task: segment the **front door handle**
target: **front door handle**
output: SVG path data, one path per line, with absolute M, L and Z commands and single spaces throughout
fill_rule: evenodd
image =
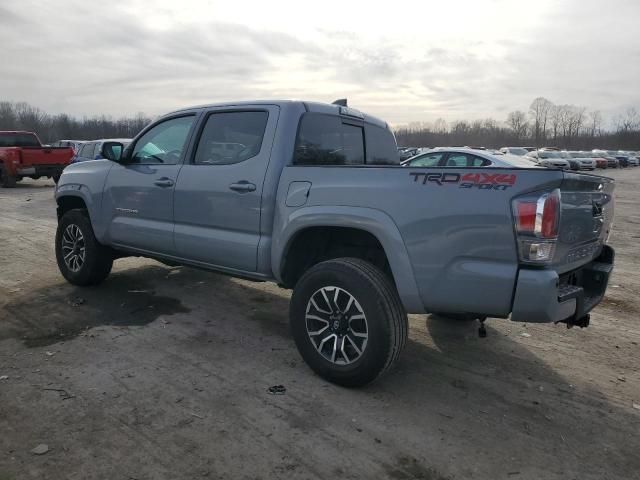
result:
M 155 185 L 164 188 L 173 186 L 174 184 L 173 180 L 170 179 L 166 177 L 162 177 L 154 182 Z
M 255 191 L 256 189 L 256 185 L 247 181 L 239 181 L 228 186 L 232 190 L 243 193 Z

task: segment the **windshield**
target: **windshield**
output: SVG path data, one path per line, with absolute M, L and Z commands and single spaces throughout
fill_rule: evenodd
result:
M 550 151 L 546 151 L 542 152 L 539 152 L 539 158 L 546 159 L 552 158 L 555 159 L 559 159 L 563 158 L 560 152 Z
M 0 147 L 40 147 L 40 143 L 35 135 L 30 133 L 8 133 L 6 134 L 0 134 Z

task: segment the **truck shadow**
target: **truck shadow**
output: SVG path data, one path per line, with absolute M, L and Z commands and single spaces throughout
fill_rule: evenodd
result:
M 191 269 L 149 265 L 115 272 L 102 286 L 81 289 L 59 282 L 10 300 L 0 311 L 0 340 L 11 337 L 21 339 L 27 347 L 43 346 L 70 339 L 79 334 L 90 334 L 90 329 L 102 325 L 142 327 L 159 318 L 174 315 L 170 322 L 181 329 L 181 346 L 186 345 L 206 363 L 217 337 L 207 332 L 205 324 L 212 318 L 216 325 L 214 329 L 229 338 L 252 335 L 257 331 L 268 347 L 232 358 L 237 371 L 258 371 L 266 364 L 286 381 L 295 378 L 290 395 L 302 402 L 312 390 L 327 404 L 359 404 L 365 417 L 368 406 L 374 411 L 388 410 L 390 416 L 380 419 L 381 424 L 419 426 L 444 439 L 451 432 L 452 437 L 466 445 L 472 459 L 483 451 L 490 452 L 492 440 L 504 443 L 505 438 L 510 438 L 509 456 L 527 465 L 529 443 L 534 443 L 538 455 L 564 455 L 563 466 L 598 462 L 599 472 L 613 475 L 632 464 L 640 468 L 640 461 L 636 455 L 640 442 L 634 432 L 639 421 L 612 403 L 594 386 L 577 387 L 534 353 L 531 348 L 487 323 L 488 338 L 477 338 L 477 323 L 452 321 L 435 316 L 411 316 L 411 338 L 403 355 L 393 370 L 370 386 L 353 390 L 333 387 L 314 375 L 301 360 L 290 337 L 288 325 L 288 293 L 274 288 Z M 615 445 L 613 449 L 601 449 L 603 445 Z
M 0 311 L 0 340 L 11 337 L 20 338 L 27 347 L 45 346 L 68 340 L 94 327 L 103 325 L 124 326 L 142 326 L 156 320 L 159 316 L 190 312 L 178 299 L 157 294 L 154 285 L 159 277 L 165 277 L 171 271 L 160 267 L 144 267 L 114 274 L 104 285 L 94 287 L 80 288 L 64 283 L 41 288 L 6 304 Z

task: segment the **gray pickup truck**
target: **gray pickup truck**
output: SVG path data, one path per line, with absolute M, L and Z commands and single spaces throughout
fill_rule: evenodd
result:
M 67 166 L 56 189 L 59 224 L 55 242 L 57 261 L 62 275 L 74 285 L 96 285 L 107 278 L 115 258 L 143 255 L 166 263 L 198 267 L 257 281 L 272 281 L 292 290 L 289 325 L 302 358 L 321 376 L 340 385 L 359 386 L 374 380 L 397 360 L 407 340 L 407 313 L 437 312 L 443 316 L 484 319 L 492 316 L 522 322 L 562 322 L 586 327 L 591 310 L 603 297 L 613 265 L 614 252 L 607 244 L 614 208 L 612 179 L 543 168 L 443 167 L 400 167 L 395 139 L 387 123 L 345 106 L 297 101 L 260 101 L 211 105 L 180 110 L 160 118 L 140 133 L 126 149 L 115 141 L 104 145 L 106 158 Z

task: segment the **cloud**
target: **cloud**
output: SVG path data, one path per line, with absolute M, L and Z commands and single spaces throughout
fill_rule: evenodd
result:
M 599 0 L 537 1 L 535 5 L 521 2 L 452 0 L 438 5 L 400 0 L 395 10 L 344 6 L 343 14 L 337 17 L 328 14 L 334 6 L 327 0 L 312 16 L 297 4 L 278 9 L 258 3 L 189 0 L 180 4 L 170 1 L 117 0 L 102 3 L 73 0 L 50 2 L 23 0 L 0 5 L 0 100 L 25 100 L 52 113 L 67 112 L 78 115 L 147 113 L 154 115 L 187 105 L 256 98 L 297 98 L 326 101 L 347 96 L 353 105 L 396 124 L 422 120 L 495 117 L 502 120 L 511 109 L 526 109 L 533 98 L 543 95 L 557 103 L 574 103 L 613 113 L 629 105 L 640 105 L 640 93 L 636 87 L 640 72 L 640 31 L 637 26 L 640 3 L 634 0 L 615 0 L 604 10 Z M 427 15 L 429 22 L 412 21 Z
M 51 50 L 44 41 L 36 46 L 29 40 L 14 40 L 19 36 L 25 39 L 31 32 L 23 32 L 20 25 L 14 24 L 0 33 L 0 42 L 12 45 L 3 61 L 3 74 L 0 78 L 0 90 L 11 99 L 25 99 L 40 106 L 49 106 L 82 114 L 127 112 L 131 105 L 137 105 L 137 110 L 160 112 L 186 101 L 190 103 L 239 98 L 262 92 L 254 85 L 273 68 L 273 64 L 292 54 L 313 51 L 313 47 L 285 33 L 258 30 L 241 25 L 212 21 L 195 26 L 177 25 L 169 29 L 156 29 L 142 23 L 136 16 L 117 10 L 90 11 L 81 2 L 70 5 L 78 17 L 92 19 L 99 18 L 99 22 L 77 23 L 75 29 L 48 31 L 48 20 L 42 17 L 34 29 L 42 31 L 40 36 L 58 44 Z

